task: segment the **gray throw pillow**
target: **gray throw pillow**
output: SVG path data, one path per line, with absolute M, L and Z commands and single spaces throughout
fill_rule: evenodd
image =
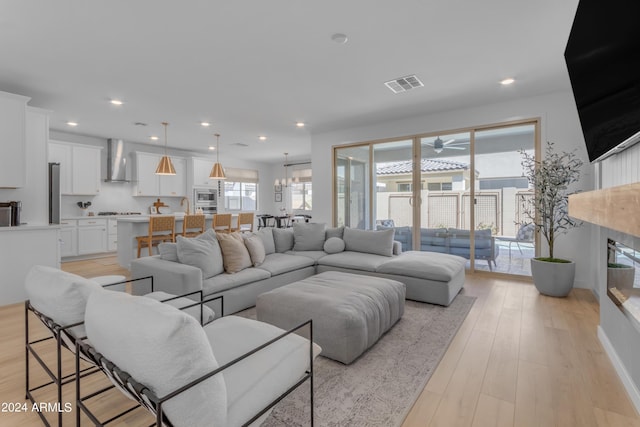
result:
M 326 225 L 323 223 L 294 223 L 293 227 L 294 239 L 293 251 L 322 251 L 325 240 L 325 231 Z
M 343 252 L 345 248 L 345 243 L 341 238 L 335 237 L 331 237 L 325 241 L 324 246 L 324 251 L 329 254 L 333 254 Z
M 206 238 L 200 239 L 190 238 L 186 238 L 182 236 L 177 236 L 177 250 L 178 258 L 180 263 L 190 265 L 201 269 L 203 275 L 203 279 L 207 279 L 223 272 L 224 270 L 222 263 L 222 254 L 218 244 Z
M 343 238 L 345 245 L 345 250 L 374 254 L 391 257 L 393 253 L 393 244 L 395 231 L 393 228 L 385 230 L 377 231 L 365 230 L 349 228 L 345 228 Z
M 273 236 L 275 244 L 275 249 L 277 253 L 283 253 L 287 251 L 292 250 L 294 243 L 294 234 L 292 228 L 279 229 L 281 228 L 273 228 Z
M 243 236 L 244 242 L 250 256 L 250 258 L 254 267 L 261 265 L 264 261 L 266 256 L 264 244 L 260 236 L 254 234 L 247 236 Z
M 260 236 L 263 242 L 266 256 L 267 255 L 277 252 L 276 251 L 274 237 L 273 232 L 273 228 L 269 227 L 264 227 L 253 234 Z
M 177 244 L 172 242 L 163 242 L 158 245 L 158 251 L 161 259 L 174 262 L 179 262 L 177 250 Z
M 326 238 L 327 240 L 332 237 L 336 237 L 341 239 L 343 238 L 344 226 L 339 226 L 341 227 L 327 228 L 326 231 Z

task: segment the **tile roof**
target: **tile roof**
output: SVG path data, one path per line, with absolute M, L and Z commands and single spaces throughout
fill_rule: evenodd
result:
M 423 158 L 421 161 L 421 172 L 436 172 L 445 171 L 468 170 L 470 164 L 448 160 L 428 159 Z M 387 162 L 378 164 L 376 169 L 377 175 L 407 174 L 412 172 L 412 160 L 404 160 L 406 161 Z

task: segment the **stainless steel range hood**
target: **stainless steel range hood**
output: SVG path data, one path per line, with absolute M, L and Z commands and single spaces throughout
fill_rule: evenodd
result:
M 126 179 L 126 167 L 127 159 L 124 152 L 124 141 L 121 139 L 108 139 L 107 164 L 107 176 L 104 182 L 112 182 L 116 183 L 118 182 L 125 183 L 130 181 Z

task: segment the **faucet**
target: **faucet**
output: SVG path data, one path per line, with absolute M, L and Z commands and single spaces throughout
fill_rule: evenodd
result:
M 184 198 L 183 196 L 180 202 L 180 206 L 184 206 L 183 205 L 186 199 L 187 204 L 186 209 L 186 214 L 189 215 L 190 213 L 190 203 L 189 198 L 185 196 Z

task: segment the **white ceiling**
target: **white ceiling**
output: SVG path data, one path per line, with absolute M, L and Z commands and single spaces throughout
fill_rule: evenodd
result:
M 53 110 L 50 128 L 81 134 L 146 143 L 163 144 L 161 121 L 169 121 L 169 146 L 204 152 L 219 131 L 221 154 L 262 161 L 281 160 L 286 150 L 292 159 L 310 157 L 310 134 L 404 117 L 501 101 L 571 88 L 562 56 L 578 0 L 399 0 L 393 1 L 371 0 L 239 0 L 235 1 L 191 0 L 114 0 L 101 2 L 82 0 L 9 0 L 0 2 L 0 90 L 32 97 L 31 105 Z M 425 87 L 394 95 L 383 82 L 414 73 L 424 82 Z M 348 35 L 348 44 L 337 44 L 330 39 L 335 32 Z M 515 77 L 516 84 L 504 87 L 497 83 L 505 77 Z M 107 103 L 113 97 L 126 102 L 119 108 Z M 80 123 L 74 130 L 65 125 L 69 119 Z M 203 119 L 213 123 L 208 129 L 198 125 Z M 302 130 L 294 125 L 299 120 L 308 123 Z M 154 143 L 147 138 L 153 134 L 162 137 Z M 258 135 L 267 135 L 267 142 L 258 142 Z M 248 148 L 237 147 L 233 143 L 249 144 Z M 148 123 L 146 127 L 133 125 L 137 122 Z

